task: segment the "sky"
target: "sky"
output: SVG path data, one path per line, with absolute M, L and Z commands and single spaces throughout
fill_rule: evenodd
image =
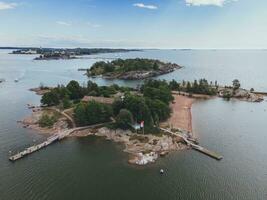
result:
M 227 49 L 267 49 L 267 0 L 0 0 L 0 46 L 72 47 L 80 47 L 143 48 L 166 48 Z

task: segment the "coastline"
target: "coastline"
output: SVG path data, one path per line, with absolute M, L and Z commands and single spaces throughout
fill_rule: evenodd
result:
M 191 133 L 192 131 L 192 115 L 191 110 L 192 106 L 195 101 L 195 99 L 180 95 L 173 95 L 174 97 L 174 101 L 171 105 L 172 112 L 171 116 L 168 121 L 168 124 L 169 122 L 171 128 L 180 129 L 182 129 L 186 131 Z

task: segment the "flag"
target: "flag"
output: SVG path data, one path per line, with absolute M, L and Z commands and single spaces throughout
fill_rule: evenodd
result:
M 140 125 L 142 129 L 143 127 L 144 129 L 144 121 L 141 121 Z

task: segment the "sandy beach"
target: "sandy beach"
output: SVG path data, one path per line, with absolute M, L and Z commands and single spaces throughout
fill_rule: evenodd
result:
M 179 95 L 173 95 L 174 99 L 174 102 L 170 105 L 173 111 L 171 116 L 168 122 L 171 127 L 174 128 L 182 129 L 187 131 L 192 132 L 192 121 L 191 108 L 193 103 L 194 103 L 195 100 L 196 99 L 185 96 Z

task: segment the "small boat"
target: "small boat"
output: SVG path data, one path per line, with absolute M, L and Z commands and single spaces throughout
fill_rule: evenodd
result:
M 19 82 L 19 80 L 17 79 L 15 79 L 14 82 Z

